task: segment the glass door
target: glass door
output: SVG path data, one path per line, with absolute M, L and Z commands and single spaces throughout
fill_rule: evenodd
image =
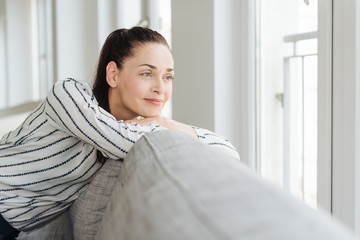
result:
M 317 203 L 317 75 L 317 0 L 258 0 L 256 12 L 257 52 L 257 95 L 258 103 L 257 107 L 258 137 L 259 172 L 266 179 L 282 187 L 316 209 Z

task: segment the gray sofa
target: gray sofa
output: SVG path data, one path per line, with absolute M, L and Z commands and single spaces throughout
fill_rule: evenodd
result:
M 264 181 L 240 162 L 213 147 L 207 146 L 182 133 L 173 131 L 160 131 L 147 134 L 136 143 L 123 162 L 110 160 L 105 163 L 87 189 L 73 205 L 70 212 L 75 239 L 124 239 L 129 240 L 157 239 L 247 239 L 251 240 L 311 239 L 353 239 L 352 234 L 322 212 L 313 210 L 284 192 Z

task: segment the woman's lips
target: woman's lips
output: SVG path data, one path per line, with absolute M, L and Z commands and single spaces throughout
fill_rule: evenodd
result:
M 162 105 L 163 101 L 164 100 L 152 98 L 145 98 L 145 102 L 146 100 L 147 102 L 158 106 Z

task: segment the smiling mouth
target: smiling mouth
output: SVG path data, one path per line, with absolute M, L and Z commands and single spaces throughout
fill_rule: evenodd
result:
M 154 105 L 158 105 L 156 106 L 162 105 L 163 101 L 164 100 L 159 99 L 145 98 L 145 102 L 146 100 L 149 104 L 150 103 Z

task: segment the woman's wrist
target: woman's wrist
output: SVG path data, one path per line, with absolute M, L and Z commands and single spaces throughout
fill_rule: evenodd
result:
M 147 124 L 151 123 L 160 125 L 162 127 L 166 128 L 170 130 L 175 130 L 184 132 L 193 137 L 197 139 L 198 137 L 197 133 L 196 132 L 193 128 L 192 126 L 164 117 L 156 117 L 154 118 L 146 118 L 138 119 L 138 118 L 131 120 L 127 120 L 123 122 L 127 123 L 134 122 L 140 124 L 140 125 Z

